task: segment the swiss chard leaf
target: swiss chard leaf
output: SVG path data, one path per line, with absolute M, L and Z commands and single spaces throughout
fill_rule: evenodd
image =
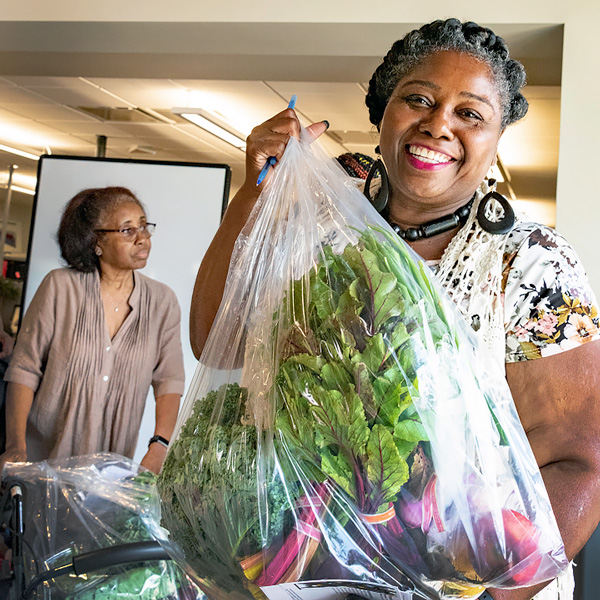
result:
M 399 440 L 411 442 L 428 441 L 428 437 L 423 424 L 421 422 L 418 417 L 413 419 L 404 419 L 395 424 L 393 437 Z
M 282 410 L 277 416 L 275 426 L 281 441 L 281 447 L 285 449 L 287 456 L 293 459 L 303 473 L 312 481 L 321 481 L 323 478 L 323 474 L 320 470 L 320 458 L 321 454 L 315 445 L 314 432 L 308 426 L 307 419 L 303 419 L 293 424 L 291 415 Z
M 380 330 L 381 326 L 391 318 L 402 314 L 404 303 L 403 299 L 397 288 L 397 279 L 390 273 L 379 270 L 377 258 L 374 254 L 365 249 L 360 249 L 354 246 L 348 246 L 344 251 L 344 255 L 352 267 L 360 276 L 354 285 L 354 294 L 364 305 L 363 318 L 369 325 L 369 333 L 374 334 Z
M 401 372 L 394 366 L 385 371 L 381 376 L 377 377 L 373 383 L 373 387 L 376 397 L 376 402 L 379 408 L 378 416 L 381 423 L 388 426 L 393 429 L 402 413 L 412 404 L 412 399 L 409 393 L 409 389 Z
M 294 321 L 284 334 L 279 346 L 280 355 L 284 358 L 299 354 L 308 354 L 315 355 L 319 353 L 319 344 L 312 329 L 302 325 L 299 321 Z
M 366 343 L 368 332 L 367 324 L 361 316 L 364 307 L 364 303 L 357 298 L 355 292 L 356 280 L 350 286 L 340 297 L 339 303 L 335 313 L 337 323 L 340 328 L 342 333 L 347 332 L 351 334 L 353 342 L 352 347 L 362 351 Z
M 375 401 L 375 392 L 373 386 L 371 375 L 367 366 L 361 362 L 355 362 L 353 365 L 353 373 L 356 391 L 362 402 L 368 419 L 372 420 L 378 415 L 378 406 Z
M 311 279 L 310 293 L 311 292 L 310 300 L 316 310 L 318 316 L 322 321 L 335 312 L 336 308 L 335 303 L 334 292 L 327 282 L 316 276 Z
M 390 333 L 386 336 L 386 340 L 390 348 L 396 351 L 410 339 L 410 336 L 407 329 L 405 324 L 401 321 L 395 323 Z
M 381 425 L 375 425 L 371 431 L 367 447 L 368 458 L 367 463 L 367 469 L 368 481 L 371 488 L 369 496 L 373 507 L 379 508 L 389 502 L 394 502 L 401 488 L 408 479 L 409 475 L 409 469 L 406 460 L 400 455 L 389 430 Z
M 353 379 L 351 375 L 341 363 L 337 362 L 331 362 L 325 364 L 321 370 L 321 380 L 324 387 L 330 390 L 340 389 L 341 390 L 346 390 L 349 384 L 353 383 Z
M 345 394 L 337 390 L 327 390 L 317 385 L 311 390 L 313 400 L 309 409 L 314 418 L 314 426 L 316 434 L 316 442 L 318 447 L 323 448 L 328 446 L 337 447 L 342 451 L 351 452 L 357 456 L 364 452 L 364 448 L 369 436 L 369 432 L 362 404 L 354 389 L 349 389 Z
M 287 363 L 301 365 L 309 369 L 313 372 L 319 374 L 324 366 L 327 364 L 325 360 L 322 356 L 316 356 L 308 354 L 299 354 L 288 358 Z
M 351 359 L 355 363 L 362 363 L 366 365 L 370 372 L 376 375 L 384 366 L 390 355 L 389 352 L 389 348 L 386 343 L 382 334 L 379 333 L 368 339 L 365 349 L 363 353 L 358 353 Z
M 357 501 L 356 492 L 356 485 L 354 476 L 353 467 L 346 455 L 340 453 L 335 455 L 326 447 L 321 450 L 321 469 L 325 475 L 337 483 L 355 502 Z

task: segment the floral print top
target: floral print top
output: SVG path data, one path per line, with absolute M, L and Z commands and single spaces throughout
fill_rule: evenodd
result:
M 531 222 L 518 224 L 508 236 L 503 258 L 503 273 L 502 286 L 505 311 L 506 363 L 545 357 L 565 351 L 600 338 L 599 321 L 597 303 L 583 268 L 574 250 L 563 237 L 551 228 Z

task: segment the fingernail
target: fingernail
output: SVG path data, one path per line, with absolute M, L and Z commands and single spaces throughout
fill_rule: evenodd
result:
M 330 127 L 330 123 L 326 120 L 321 121 L 326 125 L 326 130 Z

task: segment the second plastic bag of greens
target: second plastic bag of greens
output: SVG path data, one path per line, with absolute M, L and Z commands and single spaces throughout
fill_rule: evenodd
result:
M 108 551 L 104 556 L 125 556 L 129 553 L 122 551 L 131 543 L 153 541 L 150 529 L 155 529 L 160 518 L 156 498 L 156 476 L 125 457 L 112 453 L 98 453 L 32 463 L 7 463 L 2 473 L 7 489 L 16 484 L 22 492 L 24 533 L 22 562 L 25 582 L 24 590 L 35 600 L 157 600 L 199 600 L 204 596 L 187 578 L 184 572 L 172 561 L 160 560 L 115 563 L 109 559 L 110 567 L 101 569 L 103 549 Z M 84 563 L 92 570 L 69 569 L 71 564 L 88 556 Z M 40 585 L 30 587 L 37 580 Z
M 553 578 L 568 564 L 548 497 L 504 378 L 491 368 L 477 348 L 473 335 L 424 264 L 375 212 L 333 160 L 324 157 L 316 144 L 293 138 L 236 244 L 221 306 L 189 391 L 159 481 L 164 526 L 169 530 L 173 553 L 211 598 L 278 597 L 284 585 L 296 582 L 292 597 L 321 598 L 359 589 L 406 597 L 474 597 L 486 587 L 525 586 Z

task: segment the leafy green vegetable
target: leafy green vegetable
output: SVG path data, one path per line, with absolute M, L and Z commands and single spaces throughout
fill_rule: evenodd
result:
M 410 479 L 414 455 L 419 449 L 418 475 L 421 479 L 422 459 L 429 451 L 427 433 L 413 402 L 419 395 L 418 373 L 428 342 L 457 341 L 444 313 L 444 307 L 429 276 L 395 237 L 383 230 L 368 228 L 354 245 L 348 245 L 340 255 L 324 246 L 316 266 L 302 278 L 291 282 L 273 319 L 272 333 L 275 412 L 274 439 L 244 421 L 248 391 L 235 384 L 225 385 L 198 401 L 169 452 L 159 479 L 165 525 L 184 551 L 187 561 L 206 581 L 224 591 L 242 591 L 245 587 L 240 561 L 265 549 L 275 554 L 267 568 L 279 576 L 288 565 L 290 552 L 299 551 L 298 533 L 290 534 L 303 486 L 335 484 L 362 514 L 386 512 Z M 427 572 L 412 540 L 404 549 L 397 543 L 398 555 Z M 403 527 L 395 521 L 386 529 L 387 540 L 396 540 Z
M 267 525 L 260 526 L 261 507 L 257 493 L 257 432 L 255 427 L 242 424 L 247 396 L 246 390 L 233 383 L 211 392 L 203 399 L 197 402 L 167 456 L 158 480 L 158 488 L 161 496 L 163 520 L 178 543 L 191 567 L 226 590 L 239 590 L 243 574 L 235 557 L 252 554 L 281 534 L 288 498 L 286 488 L 274 477 L 266 490 Z M 263 539 L 263 531 L 268 531 L 268 536 Z
M 179 598 L 178 583 L 185 580 L 182 576 L 177 577 L 178 569 L 174 564 L 164 563 L 165 568 L 147 563 L 139 566 L 129 566 L 125 573 L 103 578 L 100 584 L 90 589 L 79 591 L 72 597 L 83 600 L 166 600 Z
M 107 572 L 87 574 L 82 577 L 61 578 L 58 583 L 64 590 L 64 597 L 82 600 L 166 600 L 180 597 L 180 587 L 190 587 L 180 568 L 170 560 L 158 562 L 146 562 L 111 568 Z M 138 509 L 146 509 L 153 496 L 157 476 L 149 471 L 145 471 L 126 481 L 127 492 L 132 505 L 137 505 L 138 510 L 115 504 L 111 509 L 114 520 L 107 531 L 108 537 L 103 543 L 111 542 L 116 545 L 153 539 Z M 72 562 L 73 555 L 65 554 L 62 560 L 66 564 Z M 110 531 L 114 532 L 112 537 Z
M 281 360 L 277 380 L 278 408 L 276 426 L 285 440 L 288 452 L 319 468 L 326 477 L 335 482 L 346 492 L 363 513 L 376 513 L 388 508 L 410 476 L 406 459 L 417 443 L 428 440 L 425 430 L 413 408 L 411 393 L 417 393 L 416 371 L 421 360 L 413 348 L 412 337 L 421 335 L 422 308 L 414 303 L 423 297 L 423 289 L 415 289 L 413 281 L 405 281 L 405 273 L 410 272 L 421 280 L 426 276 L 413 269 L 413 262 L 409 255 L 398 252 L 398 244 L 391 248 L 377 240 L 374 233 L 364 231 L 358 244 L 347 246 L 341 254 L 334 254 L 329 247 L 324 249 L 321 264 L 307 275 L 307 283 L 292 282 L 283 306 L 297 306 L 298 289 L 309 289 L 314 292 L 303 309 L 291 311 L 290 322 L 279 342 Z M 436 309 L 424 306 L 427 318 L 439 338 L 447 333 L 444 323 L 439 324 Z M 296 337 L 300 330 L 304 339 L 316 340 L 320 343 L 299 344 Z M 426 285 L 425 292 L 433 301 L 433 289 Z M 281 315 L 277 325 L 281 328 Z

